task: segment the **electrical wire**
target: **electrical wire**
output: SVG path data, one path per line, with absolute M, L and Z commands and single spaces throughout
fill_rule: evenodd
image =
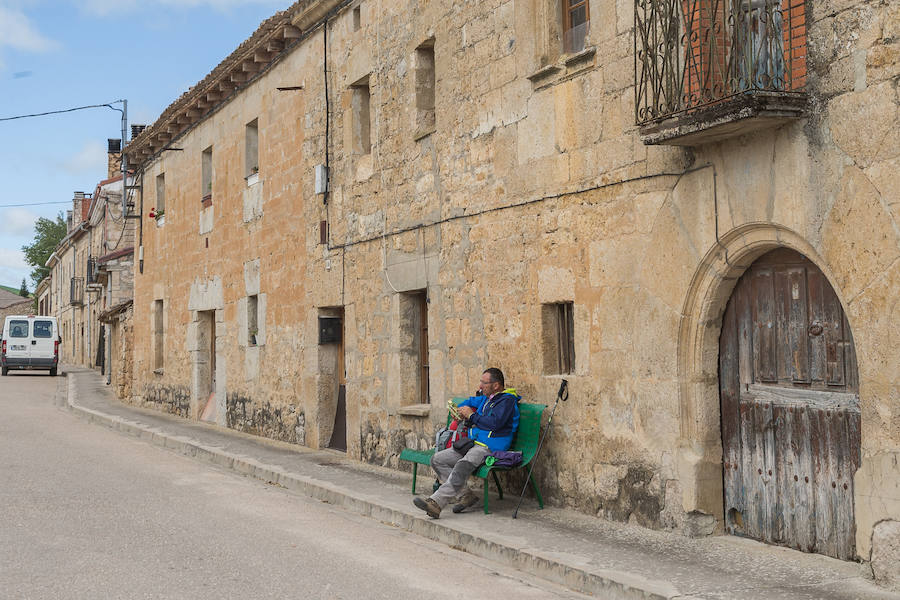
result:
M 23 207 L 32 206 L 50 205 L 61 204 L 67 204 L 71 203 L 71 200 L 67 200 L 65 201 L 42 202 L 32 203 L 6 204 L 0 205 L 0 208 Z
M 113 103 L 106 103 L 104 104 L 90 105 L 46 112 L 6 117 L 0 118 L 0 121 L 7 121 L 44 116 L 66 113 L 95 108 L 108 108 L 112 110 L 122 111 L 112 106 Z M 116 102 L 121 102 L 121 100 L 117 100 Z

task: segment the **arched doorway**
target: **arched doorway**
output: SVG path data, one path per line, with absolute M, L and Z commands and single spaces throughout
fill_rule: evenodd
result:
M 860 461 L 860 421 L 856 356 L 849 325 L 834 290 L 818 267 L 798 252 L 782 247 L 759 257 L 740 278 L 731 295 L 724 314 L 719 345 L 719 383 L 721 408 L 726 532 L 847 560 L 855 557 L 853 478 Z

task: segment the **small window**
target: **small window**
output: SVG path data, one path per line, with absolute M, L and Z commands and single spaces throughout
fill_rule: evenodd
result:
M 401 372 L 410 377 L 402 392 L 402 401 L 404 405 L 430 403 L 429 378 L 428 304 L 427 294 L 425 290 L 400 294 L 400 331 L 402 342 L 400 361 L 401 365 Z
M 28 338 L 29 324 L 27 320 L 12 320 L 10 323 L 9 334 L 11 338 Z
M 210 206 L 212 203 L 213 166 L 213 147 L 211 146 L 203 151 L 201 160 L 202 176 L 202 202 L 204 206 Z
M 165 174 L 159 174 L 156 178 L 156 209 L 157 213 L 165 212 Z
M 355 154 L 365 155 L 371 153 L 371 127 L 370 98 L 369 77 L 367 76 L 351 86 L 352 130 L 352 147 Z
M 154 358 L 153 365 L 154 370 L 158 370 L 163 369 L 164 365 L 164 301 L 160 299 L 154 301 L 153 308 L 153 354 Z
M 589 14 L 589 0 L 563 0 L 563 46 L 564 52 L 571 53 L 577 53 L 584 49 L 585 41 L 588 31 L 590 19 Z
M 361 6 L 357 5 L 357 6 L 353 8 L 352 15 L 352 29 L 354 32 L 361 30 Z
M 415 60 L 415 95 L 416 121 L 415 138 L 419 139 L 434 131 L 435 127 L 435 62 L 434 39 L 430 39 L 416 49 Z
M 259 169 L 258 129 L 258 119 L 253 120 L 245 126 L 245 176 L 249 177 L 258 173 Z
M 247 297 L 247 315 L 248 337 L 248 345 L 253 346 L 257 346 L 258 326 L 258 295 L 252 295 Z
M 33 330 L 33 334 L 35 338 L 52 338 L 52 322 L 50 321 L 40 320 L 42 321 L 34 321 Z
M 573 373 L 575 366 L 573 302 L 546 304 L 542 306 L 542 340 L 545 374 L 564 374 Z

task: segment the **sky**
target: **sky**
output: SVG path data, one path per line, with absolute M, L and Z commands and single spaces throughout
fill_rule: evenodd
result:
M 293 0 L 80 0 L 76 1 L 0 0 L 0 118 L 128 100 L 128 124 L 151 124 L 167 106 L 206 75 L 256 29 L 260 22 L 291 5 Z M 20 247 L 33 241 L 35 220 L 40 217 L 52 218 L 70 208 L 74 191 L 91 192 L 107 174 L 107 138 L 121 138 L 121 114 L 106 107 L 42 117 L 0 121 L 0 178 L 7 192 L 0 200 L 0 284 L 18 289 L 24 276 L 30 292 L 34 288 Z

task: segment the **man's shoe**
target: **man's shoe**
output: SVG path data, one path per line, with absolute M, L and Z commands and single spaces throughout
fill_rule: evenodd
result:
M 437 503 L 437 502 L 430 498 L 423 499 L 418 497 L 414 499 L 414 505 L 418 508 L 426 512 L 428 516 L 438 520 L 442 509 Z
M 452 509 L 453 513 L 460 513 L 475 505 L 479 502 L 479 497 L 470 490 L 466 490 L 463 496 L 460 498 L 458 503 L 454 505 Z

